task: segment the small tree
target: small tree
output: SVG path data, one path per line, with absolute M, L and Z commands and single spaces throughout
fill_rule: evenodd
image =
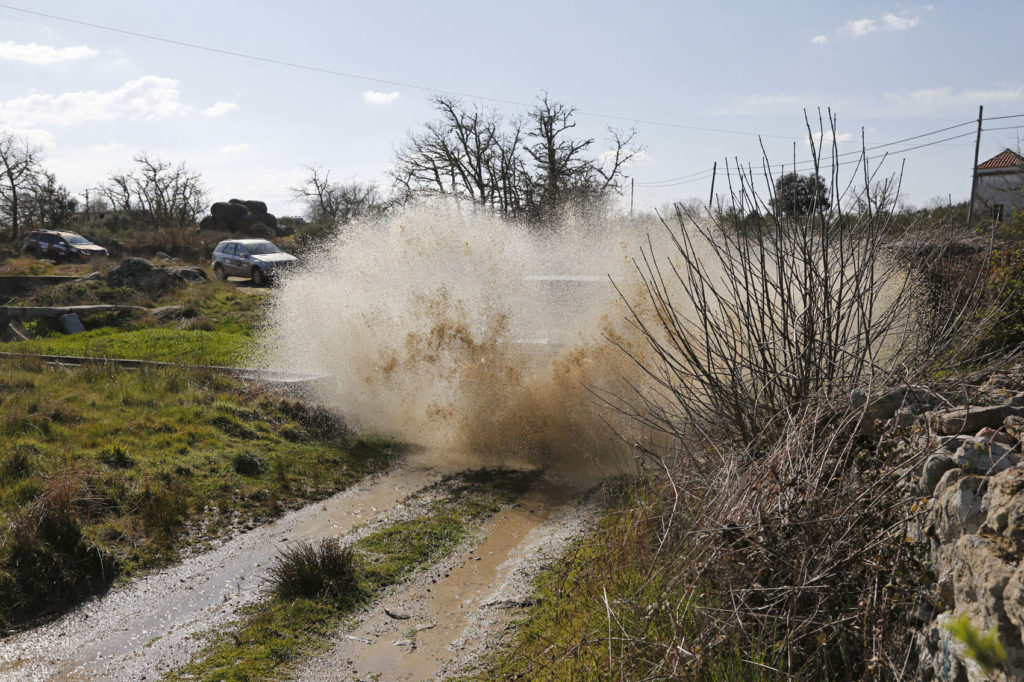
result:
M 306 218 L 315 225 L 325 230 L 332 231 L 345 224 L 362 217 L 382 214 L 390 208 L 392 202 L 384 198 L 376 184 L 354 181 L 346 183 L 330 181 L 330 172 L 316 167 L 308 167 L 309 174 L 303 185 L 292 189 L 293 195 L 306 203 Z
M 433 103 L 441 116 L 439 120 L 426 124 L 424 131 L 410 133 L 406 141 L 397 151 L 392 175 L 396 188 L 404 195 L 437 194 L 465 199 L 494 210 L 505 217 L 545 221 L 557 217 L 566 206 L 603 199 L 621 188 L 624 166 L 641 150 L 633 144 L 636 131 L 622 132 L 609 128 L 610 151 L 594 155 L 595 138 L 573 138 L 576 108 L 549 99 L 545 93 L 534 107 L 523 115 L 507 120 L 495 112 L 463 104 L 460 100 L 445 96 L 434 97 Z
M 795 172 L 791 172 L 780 176 L 775 182 L 775 196 L 770 199 L 770 204 L 773 210 L 782 215 L 792 217 L 799 217 L 806 216 L 814 212 L 827 209 L 830 205 L 828 188 L 818 174 L 802 176 Z
M 113 173 L 98 189 L 102 197 L 117 211 L 131 214 L 146 227 L 172 227 L 183 229 L 193 225 L 205 207 L 205 192 L 199 174 L 187 168 L 184 163 L 174 166 L 142 152 L 133 158 L 139 168 L 127 173 Z
M 36 180 L 36 175 L 40 172 L 39 163 L 40 149 L 29 144 L 27 140 L 8 132 L 0 132 L 0 222 L 8 222 L 10 226 L 8 237 L 12 242 L 19 236 L 23 219 L 25 200 Z
M 74 220 L 78 206 L 78 202 L 63 185 L 57 184 L 55 175 L 51 172 L 41 171 L 35 175 L 24 202 L 24 222 L 26 229 L 66 229 Z

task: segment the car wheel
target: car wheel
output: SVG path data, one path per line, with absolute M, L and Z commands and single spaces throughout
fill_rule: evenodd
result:
M 224 281 L 227 279 L 227 275 L 225 271 L 223 266 L 219 263 L 215 263 L 213 267 L 213 271 L 215 275 L 219 280 Z
M 262 286 L 266 285 L 267 281 L 267 277 L 259 267 L 253 267 L 251 273 L 252 281 L 255 286 Z

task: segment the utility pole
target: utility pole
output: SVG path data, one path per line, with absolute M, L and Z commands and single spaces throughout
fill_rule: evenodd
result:
M 634 201 L 635 178 L 631 178 L 630 204 L 630 217 L 633 217 Z
M 983 106 L 979 106 L 979 111 L 974 161 L 972 172 L 972 185 L 968 210 L 967 227 L 969 230 L 971 228 L 977 183 L 977 171 L 983 116 Z
M 713 208 L 714 189 L 717 170 L 717 161 L 715 161 L 713 167 L 713 172 L 711 182 L 711 187 L 708 206 L 709 211 Z

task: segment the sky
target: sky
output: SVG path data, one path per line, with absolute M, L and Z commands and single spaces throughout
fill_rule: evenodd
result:
M 262 199 L 279 216 L 303 210 L 291 194 L 314 166 L 329 171 L 331 179 L 371 181 L 389 187 L 388 170 L 406 134 L 435 119 L 430 93 L 451 93 L 510 117 L 527 110 L 541 93 L 577 108 L 577 135 L 594 139 L 594 154 L 606 151 L 607 127 L 635 128 L 642 151 L 626 170 L 637 210 L 710 195 L 712 165 L 718 164 L 715 192 L 728 191 L 725 164 L 762 168 L 762 144 L 775 173 L 785 165 L 805 169 L 810 156 L 805 111 L 817 130 L 819 110 L 838 116 L 836 142 L 842 161 L 855 161 L 863 139 L 868 148 L 912 137 L 917 139 L 869 151 L 875 180 L 902 172 L 902 198 L 916 206 L 969 197 L 979 104 L 985 106 L 980 161 L 1017 144 L 1024 129 L 1024 44 L 1016 33 L 1024 19 L 1022 0 L 935 1 L 927 4 L 864 1 L 848 2 L 676 0 L 623 2 L 550 0 L 417 2 L 179 0 L 171 4 L 109 0 L 0 0 L 0 128 L 22 135 L 42 148 L 44 165 L 79 196 L 114 172 L 130 170 L 139 151 L 201 173 L 210 201 L 238 198 Z M 843 177 L 864 171 L 851 162 L 840 167 Z M 628 188 L 620 204 L 629 207 Z

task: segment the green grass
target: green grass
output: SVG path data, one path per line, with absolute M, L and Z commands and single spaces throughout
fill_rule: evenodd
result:
M 253 340 L 250 336 L 234 332 L 161 328 L 126 330 L 107 327 L 72 335 L 57 335 L 5 344 L 0 349 L 10 352 L 92 357 L 135 359 L 196 365 L 238 366 L 243 364 L 251 351 Z
M 771 645 L 742 647 L 725 636 L 708 643 L 705 613 L 728 612 L 710 602 L 700 581 L 679 581 L 679 572 L 671 569 L 674 557 L 656 553 L 659 525 L 641 511 L 647 505 L 636 499 L 627 499 L 611 510 L 598 526 L 537 579 L 531 606 L 518 611 L 515 634 L 509 645 L 483 662 L 480 672 L 466 680 L 599 680 L 618 679 L 769 680 L 785 678 L 771 670 Z
M 13 626 L 62 609 L 66 603 L 49 604 L 34 597 L 47 594 L 47 585 L 26 583 L 32 576 L 16 569 L 19 558 L 11 554 L 12 539 L 20 532 L 36 538 L 41 519 L 71 519 L 63 545 L 42 539 L 38 549 L 54 562 L 92 548 L 113 558 L 121 576 L 177 559 L 182 548 L 231 530 L 232 519 L 259 521 L 279 514 L 283 509 L 326 496 L 387 465 L 398 446 L 385 440 L 355 440 L 342 426 L 327 424 L 322 413 L 216 373 L 167 368 L 124 370 L 101 365 L 68 370 L 27 362 L 4 362 L 0 376 L 0 628 Z M 247 461 L 261 462 L 259 467 L 238 466 Z
M 112 289 L 103 280 L 71 283 L 44 289 L 30 296 L 13 300 L 12 305 L 35 306 L 57 306 L 114 303 L 147 307 L 182 306 L 182 319 L 159 320 L 149 316 L 99 314 L 82 318 L 88 331 L 74 335 L 40 332 L 38 338 L 0 345 L 0 350 L 12 352 L 135 359 L 198 365 L 240 366 L 245 364 L 254 345 L 253 334 L 260 317 L 265 295 L 244 290 L 228 283 L 213 281 L 185 285 L 172 289 L 155 299 L 143 293 L 124 289 Z M 29 324 L 30 331 L 36 331 L 39 325 Z
M 415 506 L 417 498 L 438 498 L 419 506 L 420 513 L 406 520 L 393 523 L 354 543 L 356 586 L 351 592 L 336 598 L 311 599 L 307 598 L 286 599 L 276 596 L 248 608 L 235 628 L 218 635 L 198 657 L 185 667 L 168 675 L 171 680 L 240 681 L 278 677 L 289 663 L 322 645 L 356 611 L 379 596 L 384 589 L 401 581 L 416 569 L 432 564 L 451 553 L 473 528 L 526 490 L 534 478 L 532 474 L 502 470 L 482 470 L 448 478 L 406 501 Z

